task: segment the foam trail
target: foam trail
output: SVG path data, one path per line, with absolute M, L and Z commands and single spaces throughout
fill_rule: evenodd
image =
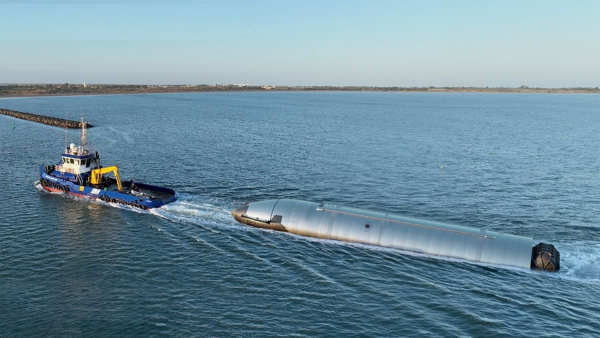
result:
M 563 243 L 556 243 L 556 247 L 560 251 L 561 259 L 561 269 L 558 275 L 563 278 L 571 280 L 586 282 L 596 283 L 600 284 L 600 267 L 597 263 L 600 259 L 600 243 L 595 241 L 593 242 L 581 241 L 583 242 Z
M 230 210 L 234 207 L 229 205 L 223 205 L 223 202 L 207 197 L 202 197 L 190 195 L 181 195 L 177 201 L 163 206 L 160 208 L 150 210 L 150 213 L 174 222 L 184 222 L 202 226 L 211 225 L 204 228 L 210 231 L 218 232 L 213 226 L 222 226 L 233 227 L 246 230 L 246 227 L 236 224 L 231 217 Z
M 129 133 L 121 131 L 115 128 L 116 127 L 109 126 L 108 129 L 113 132 L 117 134 L 122 137 L 127 144 L 133 145 L 135 142 L 133 138 L 131 137 Z

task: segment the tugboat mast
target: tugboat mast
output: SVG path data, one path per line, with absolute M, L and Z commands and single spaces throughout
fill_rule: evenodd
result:
M 65 153 L 68 152 L 68 123 L 67 125 L 68 117 L 68 112 L 65 112 Z
M 81 118 L 81 146 L 83 149 L 81 150 L 85 149 L 86 143 L 86 138 L 87 134 L 86 127 L 86 123 L 85 123 L 83 118 Z

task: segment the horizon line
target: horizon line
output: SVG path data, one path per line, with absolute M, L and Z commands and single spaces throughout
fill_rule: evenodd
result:
M 277 87 L 300 88 L 320 87 L 341 88 L 418 88 L 441 89 L 461 88 L 464 89 L 600 89 L 600 86 L 587 86 L 539 87 L 525 85 L 517 86 L 432 86 L 420 86 L 414 85 L 410 86 L 402 85 L 330 85 L 325 84 L 301 85 L 292 85 L 280 84 L 276 85 L 268 84 L 256 84 L 220 83 L 215 84 L 199 83 L 195 84 L 187 83 L 113 83 L 98 83 L 76 82 L 28 82 L 24 83 L 10 82 L 0 82 L 0 86 L 6 86 L 15 85 L 19 86 L 32 85 L 69 85 L 80 86 L 84 85 L 91 86 L 105 85 L 106 86 L 187 86 L 191 87 L 210 86 L 226 86 L 249 87 L 263 87 L 267 86 L 275 88 Z

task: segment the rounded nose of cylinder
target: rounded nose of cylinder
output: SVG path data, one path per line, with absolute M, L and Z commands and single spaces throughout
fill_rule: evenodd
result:
M 232 216 L 239 222 L 241 223 L 245 223 L 242 217 L 243 214 L 244 216 L 247 212 L 249 206 L 248 205 L 244 205 L 235 209 L 231 212 Z

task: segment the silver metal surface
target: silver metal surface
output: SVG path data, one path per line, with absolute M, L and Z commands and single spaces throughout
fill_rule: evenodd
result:
M 250 203 L 231 212 L 235 219 L 242 223 L 306 236 L 367 244 L 479 262 L 513 266 L 526 268 L 530 267 L 533 242 L 532 238 L 500 233 L 479 228 L 453 225 L 352 208 L 327 205 L 304 201 L 284 199 Z
M 271 220 L 272 211 L 274 207 L 278 200 L 268 200 L 266 201 L 256 202 L 248 205 L 247 215 L 256 220 L 264 221 L 266 222 Z

